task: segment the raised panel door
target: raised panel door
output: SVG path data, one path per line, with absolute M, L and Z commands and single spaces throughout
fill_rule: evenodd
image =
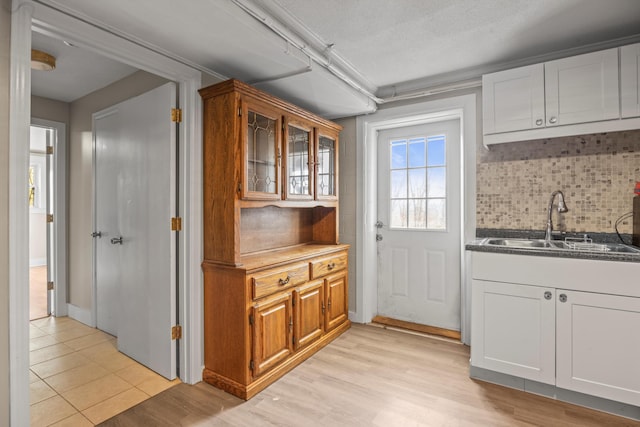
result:
M 294 346 L 296 350 L 304 347 L 320 338 L 323 334 L 324 328 L 325 301 L 324 298 L 324 280 L 317 280 L 298 288 L 294 292 L 294 315 L 295 319 L 294 328 Z
M 243 99 L 241 103 L 242 126 L 241 130 L 242 152 L 242 167 L 241 198 L 251 200 L 276 200 L 281 198 L 281 141 L 282 133 L 281 129 L 282 115 L 280 111 L 269 106 Z
M 284 158 L 285 168 L 285 193 L 287 199 L 310 200 L 314 198 L 314 176 L 313 172 L 314 158 L 314 148 L 313 139 L 314 129 L 312 124 L 298 119 L 294 119 L 287 117 L 285 121 L 284 150 L 285 154 Z
M 338 135 L 325 129 L 319 128 L 317 134 L 316 150 L 315 169 L 315 181 L 316 179 L 315 189 L 316 199 L 321 200 L 337 200 L 338 196 Z
M 640 407 L 640 340 L 637 335 L 640 328 L 640 298 L 572 291 L 558 290 L 556 306 L 557 310 L 557 386 L 563 388 L 618 401 Z
M 544 112 L 544 69 L 543 64 L 532 65 L 490 74 L 483 76 L 483 134 L 488 134 L 522 130 L 544 127 L 545 121 Z
M 624 118 L 636 117 L 640 116 L 640 43 L 631 45 L 620 47 L 621 81 L 621 117 Z
M 549 384 L 555 384 L 555 290 L 551 288 L 478 280 L 472 280 L 472 306 L 471 365 Z
M 557 60 L 545 63 L 545 88 L 546 126 L 554 126 L 615 119 L 620 118 L 618 75 L 618 48 L 606 50 Z
M 325 329 L 327 332 L 333 329 L 348 319 L 348 293 L 347 276 L 346 272 L 331 275 L 325 278 L 326 300 Z
M 275 366 L 288 357 L 292 352 L 292 339 L 293 319 L 291 294 L 287 292 L 278 296 L 256 304 L 253 308 L 253 356 L 252 360 L 253 376 L 257 377 Z

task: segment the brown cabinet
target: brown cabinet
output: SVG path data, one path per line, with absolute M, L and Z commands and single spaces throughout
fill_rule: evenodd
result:
M 231 80 L 200 90 L 204 108 L 203 174 L 204 236 L 204 321 L 205 359 L 204 380 L 241 398 L 249 399 L 349 328 L 348 311 L 348 245 L 339 245 L 338 232 L 338 125 L 235 80 Z

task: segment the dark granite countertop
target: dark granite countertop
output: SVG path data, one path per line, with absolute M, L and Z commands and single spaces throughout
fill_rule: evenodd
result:
M 503 246 L 485 245 L 480 244 L 484 238 L 490 237 L 495 238 L 530 239 L 544 239 L 544 232 L 527 230 L 478 229 L 476 233 L 477 239 L 466 244 L 466 249 L 472 251 L 509 254 L 535 256 L 584 259 L 629 262 L 635 262 L 640 263 L 640 254 L 628 253 L 593 252 L 546 248 L 542 249 L 528 248 L 520 248 Z M 619 237 L 614 233 L 564 233 L 553 237 L 563 241 L 565 237 L 582 237 L 586 234 L 594 243 L 621 243 Z M 631 235 L 621 235 L 625 242 L 631 241 Z

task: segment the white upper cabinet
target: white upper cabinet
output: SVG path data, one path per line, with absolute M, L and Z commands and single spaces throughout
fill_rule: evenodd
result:
M 542 63 L 504 71 L 483 76 L 483 125 L 485 134 L 506 132 L 527 129 L 544 126 L 545 120 L 544 107 L 544 68 Z
M 620 118 L 619 103 L 618 64 L 618 48 L 601 51 L 552 61 L 544 63 L 545 76 L 546 126 L 555 126 L 615 119 Z
M 620 51 L 621 77 L 621 118 L 640 117 L 640 43 L 622 47 Z
M 640 128 L 640 43 L 546 62 L 489 74 L 483 76 L 483 132 L 485 145 L 509 142 L 627 130 Z

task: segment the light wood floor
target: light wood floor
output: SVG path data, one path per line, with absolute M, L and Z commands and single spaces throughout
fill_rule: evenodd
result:
M 202 382 L 194 386 L 180 384 L 104 422 L 102 426 L 377 426 L 640 426 L 637 422 L 514 390 L 473 380 L 468 377 L 469 348 L 458 343 L 370 326 L 354 325 L 349 331 L 247 403 Z

